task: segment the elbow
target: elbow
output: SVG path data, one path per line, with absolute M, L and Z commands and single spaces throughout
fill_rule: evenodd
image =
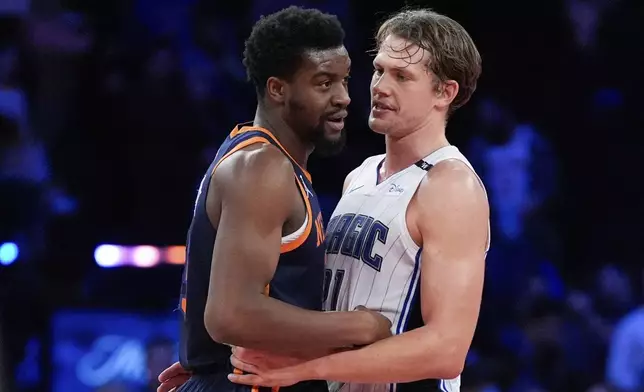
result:
M 449 380 L 454 379 L 461 375 L 464 369 L 465 360 L 452 359 L 446 361 L 438 370 L 438 377 L 436 377 L 440 379 Z
M 444 347 L 440 352 L 442 354 L 437 357 L 437 361 L 427 361 L 434 364 L 431 369 L 427 369 L 427 378 L 432 378 L 448 380 L 454 379 L 461 375 L 464 369 L 467 350 L 461 350 L 455 345 L 451 345 Z
M 218 343 L 233 345 L 237 345 L 241 329 L 236 327 L 239 324 L 236 319 L 240 312 L 235 312 L 232 307 L 228 307 L 228 309 L 222 309 L 224 306 L 206 306 L 204 317 L 204 324 L 207 332 L 212 340 Z

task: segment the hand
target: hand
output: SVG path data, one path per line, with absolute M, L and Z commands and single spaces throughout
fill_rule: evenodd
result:
M 370 344 L 375 342 L 392 336 L 391 330 L 392 324 L 390 320 L 386 317 L 380 313 L 372 310 L 370 310 L 363 306 L 358 306 L 354 309 L 357 311 L 365 312 L 365 314 L 369 315 L 372 326 L 372 331 L 369 335 L 368 340 L 363 344 Z
M 263 370 L 267 370 L 278 369 L 296 365 L 305 361 L 303 359 L 290 356 L 274 354 L 263 351 L 248 349 L 240 347 L 232 347 L 232 354 L 231 359 L 234 358 L 242 363 L 253 365 L 257 368 Z
M 176 362 L 166 369 L 158 376 L 158 381 L 162 384 L 157 388 L 157 392 L 169 392 L 174 390 L 184 384 L 191 377 L 191 373 L 187 371 L 183 368 L 179 362 Z
M 251 374 L 229 374 L 228 379 L 234 383 L 252 386 L 279 387 L 285 387 L 293 385 L 306 379 L 299 374 L 298 370 L 302 366 L 293 366 L 269 370 L 258 367 L 240 360 L 232 354 L 231 359 L 232 365 L 237 369 L 241 370 L 246 373 L 253 373 Z

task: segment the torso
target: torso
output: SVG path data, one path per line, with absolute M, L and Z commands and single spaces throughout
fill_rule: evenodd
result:
M 355 173 L 329 221 L 326 239 L 327 253 L 325 284 L 325 310 L 348 311 L 360 305 L 382 313 L 392 321 L 392 333 L 399 334 L 424 325 L 420 309 L 420 241 L 418 231 L 409 216 L 417 189 L 432 167 L 443 160 L 456 159 L 471 167 L 466 158 L 454 146 L 447 146 L 436 151 L 415 164 L 378 183 L 378 172 L 385 155 L 368 158 Z M 427 380 L 403 384 L 349 384 L 331 383 L 331 390 L 360 392 L 367 391 L 458 391 L 460 387 L 460 378 L 452 380 Z
M 195 205 L 194 214 L 187 238 L 187 258 L 181 291 L 181 310 L 183 314 L 180 355 L 182 365 L 193 372 L 210 374 L 221 373 L 224 378 L 230 370 L 229 357 L 231 352 L 228 346 L 214 342 L 205 329 L 204 314 L 208 290 L 213 248 L 217 232 L 219 211 L 207 211 L 206 199 L 212 176 L 220 162 L 241 149 L 252 149 L 259 145 L 271 144 L 281 150 L 293 164 L 295 201 L 292 214 L 284 226 L 280 258 L 273 278 L 267 288 L 267 294 L 289 304 L 311 310 L 321 310 L 324 269 L 324 233 L 320 208 L 308 173 L 296 163 L 270 132 L 265 129 L 251 126 L 237 126 L 222 144 L 200 185 Z M 282 390 L 298 390 L 296 386 Z M 221 205 L 209 201 L 208 205 Z M 220 196 L 214 193 L 215 201 Z

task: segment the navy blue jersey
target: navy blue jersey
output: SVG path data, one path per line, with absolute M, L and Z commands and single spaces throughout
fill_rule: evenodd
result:
M 301 193 L 303 202 L 306 207 L 307 223 L 297 238 L 281 246 L 281 252 L 276 270 L 266 292 L 269 296 L 298 307 L 318 311 L 322 310 L 322 305 L 324 270 L 324 233 L 322 217 L 316 194 L 313 190 L 310 175 L 288 153 L 268 130 L 250 125 L 238 125 L 226 138 L 200 184 L 191 225 L 188 232 L 186 263 L 183 274 L 180 305 L 183 316 L 181 335 L 180 360 L 183 367 L 196 373 L 225 375 L 231 371 L 229 360 L 231 351 L 229 347 L 212 340 L 206 330 L 204 322 L 204 314 L 209 285 L 212 256 L 217 230 L 211 223 L 207 215 L 206 206 L 206 198 L 212 175 L 220 162 L 238 150 L 256 143 L 267 143 L 276 146 L 288 157 L 292 164 L 294 172 L 294 179 Z

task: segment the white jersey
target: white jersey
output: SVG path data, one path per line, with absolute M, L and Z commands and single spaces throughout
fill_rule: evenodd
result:
M 446 146 L 434 152 L 415 164 L 378 183 L 378 172 L 386 155 L 374 156 L 366 159 L 356 172 L 338 204 L 329 222 L 326 237 L 326 250 L 327 254 L 324 297 L 324 309 L 328 311 L 350 311 L 361 305 L 380 312 L 392 321 L 392 333 L 399 334 L 423 325 L 419 300 L 420 248 L 412 239 L 407 229 L 406 218 L 407 207 L 417 188 L 432 166 L 445 159 L 457 159 L 473 167 L 455 146 Z M 460 376 L 452 380 L 429 380 L 406 384 L 352 384 L 330 383 L 330 391 L 355 392 L 429 391 L 460 391 Z

